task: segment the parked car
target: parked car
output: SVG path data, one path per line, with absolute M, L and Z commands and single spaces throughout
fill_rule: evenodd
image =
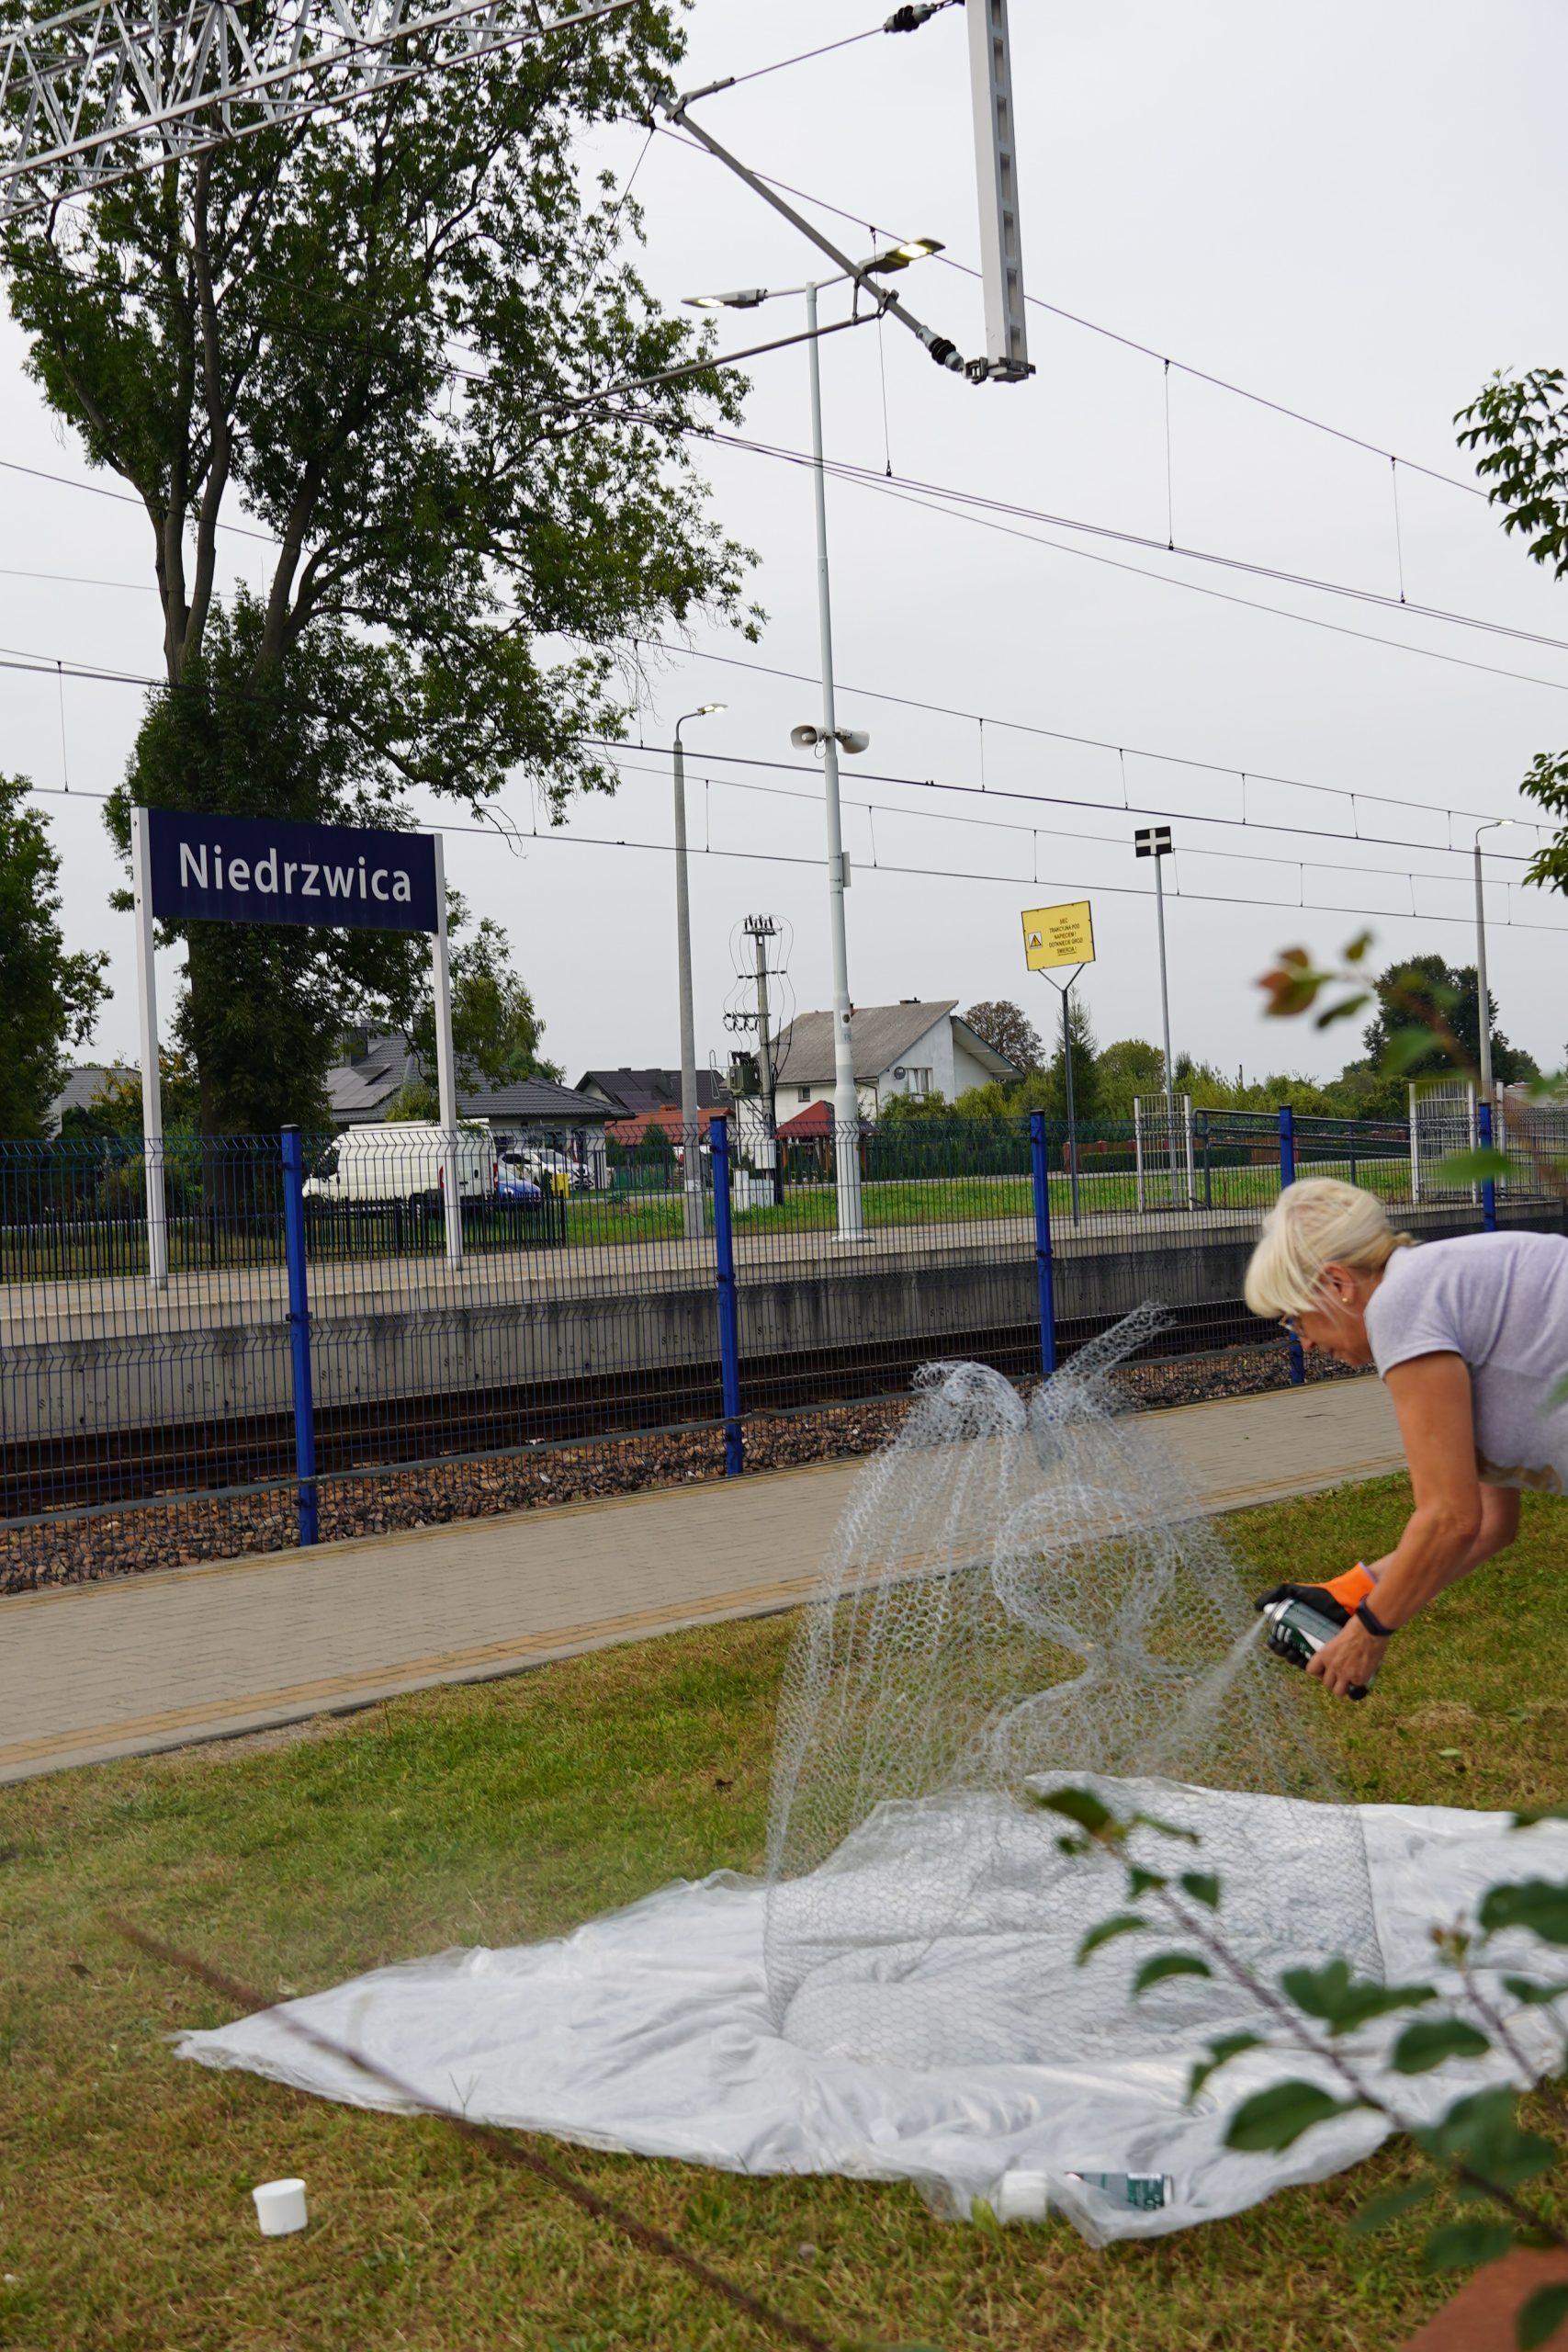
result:
M 539 1205 L 543 1198 L 542 1188 L 525 1165 L 525 1155 L 515 1150 L 501 1154 L 497 1166 L 495 1194 L 497 1201 L 528 1206 Z
M 595 1190 L 595 1178 L 592 1168 L 551 1148 L 540 1147 L 523 1147 L 506 1157 L 516 1159 L 541 1187 L 547 1185 L 558 1192 L 563 1182 L 570 1191 Z
M 402 1202 L 423 1206 L 437 1205 L 445 1190 L 448 1155 L 455 1163 L 459 1201 L 488 1198 L 494 1190 L 497 1170 L 494 1144 L 487 1125 L 465 1122 L 450 1145 L 436 1125 L 409 1120 L 348 1127 L 321 1153 L 302 1187 L 307 1198 L 341 1202 Z

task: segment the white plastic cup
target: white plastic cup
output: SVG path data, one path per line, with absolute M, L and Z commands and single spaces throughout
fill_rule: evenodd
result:
M 998 2220 L 1004 2223 L 1016 2222 L 1041 2222 L 1046 2218 L 1048 2189 L 1047 2175 L 1042 2170 L 1015 2169 L 1009 2172 L 999 2184 L 994 2208 Z
M 252 2192 L 262 2233 L 270 2236 L 288 2234 L 305 2229 L 307 2222 L 305 2183 L 301 2178 L 284 2178 L 256 2186 Z

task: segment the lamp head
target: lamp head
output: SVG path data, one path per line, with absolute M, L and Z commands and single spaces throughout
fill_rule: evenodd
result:
M 908 266 L 912 262 L 939 254 L 945 249 L 942 242 L 933 239 L 920 238 L 907 241 L 885 250 L 862 266 L 867 270 L 881 273 L 897 272 Z
M 705 293 L 692 298 L 683 298 L 685 306 L 707 310 L 727 309 L 748 309 L 759 306 L 768 298 L 768 288 L 756 287 L 715 293 Z
M 709 702 L 698 707 L 694 716 L 714 715 L 725 711 L 728 707 L 721 702 Z

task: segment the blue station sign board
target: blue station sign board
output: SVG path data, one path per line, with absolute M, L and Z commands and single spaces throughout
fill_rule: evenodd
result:
M 155 808 L 148 812 L 152 914 L 160 920 L 244 922 L 436 933 L 438 926 L 435 845 L 432 836 L 377 830 L 319 826 L 264 819 L 214 817 Z

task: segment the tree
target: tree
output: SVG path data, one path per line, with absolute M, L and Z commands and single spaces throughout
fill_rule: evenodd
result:
M 66 952 L 60 922 L 59 860 L 41 816 L 24 805 L 30 787 L 26 778 L 0 776 L 0 1136 L 25 1140 L 43 1136 L 49 1106 L 64 1080 L 66 1047 L 85 1044 L 107 989 L 101 974 L 108 956 L 97 951 Z
M 1480 1066 L 1480 1033 L 1477 967 L 1450 966 L 1440 955 L 1431 953 L 1392 965 L 1371 983 L 1379 1010 L 1363 1033 L 1366 1061 L 1347 1066 L 1346 1080 L 1363 1071 L 1377 1081 L 1376 1106 L 1368 1115 L 1404 1116 L 1408 1080 L 1456 1076 L 1456 1062 L 1441 1043 L 1440 1030 L 1446 1023 L 1469 1067 Z M 1527 1051 L 1515 1047 L 1496 1025 L 1496 1002 L 1488 991 L 1494 1076 L 1501 1085 L 1540 1076 L 1538 1065 Z M 1438 1028 L 1425 1052 L 1412 1061 L 1389 1054 L 1395 1034 L 1414 1025 Z
M 86 1106 L 67 1110 L 62 1120 L 62 1135 L 84 1137 L 127 1137 L 141 1143 L 143 1133 L 142 1092 L 140 1069 L 107 1074 Z M 186 1056 L 165 1048 L 160 1052 L 160 1101 L 164 1133 L 196 1133 L 199 1110 L 199 1095 L 196 1074 Z
M 1098 1114 L 1108 1119 L 1131 1120 L 1134 1098 L 1161 1092 L 1165 1069 L 1160 1048 L 1139 1038 L 1113 1042 L 1097 1057 L 1096 1077 Z
M 560 1066 L 543 1060 L 537 1050 L 544 1027 L 528 989 L 513 965 L 507 937 L 499 924 L 485 917 L 472 938 L 455 944 L 451 950 L 453 1043 L 458 1091 L 476 1088 L 481 1080 L 497 1088 L 536 1076 L 560 1080 Z M 420 1070 L 400 1091 L 390 1115 L 399 1119 L 434 1120 L 439 1117 L 434 1001 L 427 993 L 409 1030 L 409 1042 L 419 1057 Z M 464 910 L 453 893 L 459 922 Z
M 982 1001 L 970 1007 L 961 1017 L 981 1040 L 1010 1063 L 1020 1074 L 1043 1067 L 1046 1057 L 1039 1033 L 1023 1011 L 1011 1001 Z
M 1079 996 L 1070 998 L 1069 1027 L 1072 1043 L 1072 1064 L 1075 1120 L 1080 1123 L 1096 1117 L 1100 1096 L 1095 1043 L 1089 1015 Z M 1062 1044 L 1058 1042 L 1047 1072 L 1044 1107 L 1054 1118 L 1065 1119 L 1066 1113 L 1066 1055 Z
M 739 380 L 701 366 L 678 382 L 616 395 L 603 388 L 670 370 L 698 349 L 686 327 L 663 316 L 624 254 L 638 211 L 605 177 L 585 194 L 578 157 L 585 130 L 652 113 L 682 46 L 667 6 L 647 1 L 564 37 L 524 41 L 455 69 L 379 85 L 344 119 L 305 117 L 12 221 L 0 243 L 34 378 L 95 462 L 132 485 L 152 526 L 166 690 L 152 702 L 110 825 L 123 846 L 130 802 L 334 821 L 396 822 L 410 785 L 477 805 L 518 775 L 558 814 L 574 791 L 615 787 L 599 740 L 625 733 L 636 645 L 710 609 L 739 622 L 744 553 L 707 522 L 688 446 L 694 430 L 739 414 Z M 405 941 L 363 944 L 324 932 L 190 926 L 187 999 L 179 1031 L 198 1062 L 205 1133 L 317 1116 L 333 1040 L 351 996 L 407 1007 L 416 961 Z M 218 530 L 237 500 L 271 541 L 260 594 L 222 597 Z M 493 30 L 536 22 L 523 0 L 506 0 Z
M 1568 389 L 1562 368 L 1537 368 L 1512 381 L 1499 373 L 1458 417 L 1460 446 L 1484 452 L 1476 458 L 1476 471 L 1489 480 L 1488 498 L 1503 511 L 1505 533 L 1527 536 L 1529 554 L 1561 580 L 1568 576 Z M 1522 793 L 1559 817 L 1568 819 L 1568 752 L 1539 753 L 1519 786 Z M 1566 822 L 1529 867 L 1525 879 L 1568 892 L 1568 826 Z

